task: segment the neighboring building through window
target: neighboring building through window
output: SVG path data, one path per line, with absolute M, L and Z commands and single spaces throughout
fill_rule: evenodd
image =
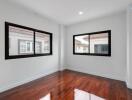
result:
M 100 53 L 107 54 L 108 52 L 108 45 L 106 44 L 97 44 L 99 45 L 94 45 L 95 47 L 94 46 L 95 50 L 94 48 L 95 52 L 96 53 Z
M 18 42 L 18 44 L 19 42 L 18 47 L 19 52 L 17 53 L 21 55 L 22 53 L 23 55 L 26 54 L 33 54 L 34 50 L 33 45 L 34 47 L 33 42 L 34 41 L 24 40 L 20 40 L 19 38 Z

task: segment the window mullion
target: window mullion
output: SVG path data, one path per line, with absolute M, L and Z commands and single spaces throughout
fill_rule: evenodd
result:
M 34 40 L 33 38 L 34 42 L 33 40 L 34 50 L 34 56 L 36 54 L 35 51 L 35 45 L 36 37 L 35 39 L 36 34 L 35 36 L 35 30 L 34 33 Z
M 90 33 L 88 39 L 89 37 L 89 46 L 88 44 L 89 51 L 89 55 L 90 53 Z

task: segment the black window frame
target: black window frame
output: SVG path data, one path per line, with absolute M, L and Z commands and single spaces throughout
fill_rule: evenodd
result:
M 53 47 L 52 42 L 52 38 L 53 34 L 49 32 L 44 31 L 32 28 L 25 26 L 12 23 L 8 22 L 5 22 L 5 59 L 10 59 L 25 58 L 32 57 L 45 56 L 52 55 L 53 54 L 52 49 L 52 45 Z M 33 54 L 23 55 L 9 55 L 9 43 L 10 45 L 9 40 L 9 26 L 11 26 L 15 27 L 29 30 L 33 31 L 33 36 L 34 50 Z M 45 33 L 43 34 L 48 34 L 50 37 L 50 52 L 48 53 L 41 53 L 39 54 L 35 52 L 35 36 L 36 32 Z
M 98 56 L 109 56 L 110 58 L 111 54 L 111 30 L 106 30 L 104 31 L 100 31 L 96 32 L 86 33 L 81 34 L 73 35 L 73 55 L 85 55 Z M 104 33 L 108 33 L 108 54 L 94 53 L 90 53 L 90 36 L 92 35 L 99 34 L 103 34 Z M 83 36 L 84 35 L 88 35 L 89 37 L 89 43 L 88 47 L 89 51 L 88 53 L 79 53 L 75 52 L 75 37 L 78 36 Z

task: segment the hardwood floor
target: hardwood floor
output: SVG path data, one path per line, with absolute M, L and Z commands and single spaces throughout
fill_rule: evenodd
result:
M 74 100 L 74 90 L 75 88 L 78 89 L 86 91 L 86 92 L 94 94 L 106 100 L 132 100 L 132 90 L 127 90 L 125 82 L 109 79 L 97 76 L 91 75 L 86 74 L 68 70 L 65 70 L 61 72 L 57 72 L 42 78 L 36 80 L 23 85 L 10 90 L 2 93 L 0 93 L 0 100 L 38 100 L 43 97 L 49 93 L 51 94 L 51 100 Z
M 132 100 L 132 89 L 128 89 L 128 100 Z

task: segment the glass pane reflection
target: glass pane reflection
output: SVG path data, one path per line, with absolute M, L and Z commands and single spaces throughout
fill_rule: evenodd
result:
M 36 38 L 35 45 L 36 43 L 35 48 L 36 55 L 37 54 L 50 53 L 50 35 L 48 34 L 43 33 L 39 32 L 35 32 L 36 34 Z
M 90 53 L 101 54 L 108 54 L 108 33 L 102 33 L 100 34 L 96 34 L 90 35 Z
M 34 50 L 33 39 L 33 35 L 34 35 L 33 31 L 25 29 L 12 26 L 9 26 L 9 55 L 26 55 L 33 54 Z
M 75 39 L 75 53 L 89 53 L 89 47 L 88 49 L 89 41 L 89 35 L 84 35 L 82 36 L 76 36 Z

